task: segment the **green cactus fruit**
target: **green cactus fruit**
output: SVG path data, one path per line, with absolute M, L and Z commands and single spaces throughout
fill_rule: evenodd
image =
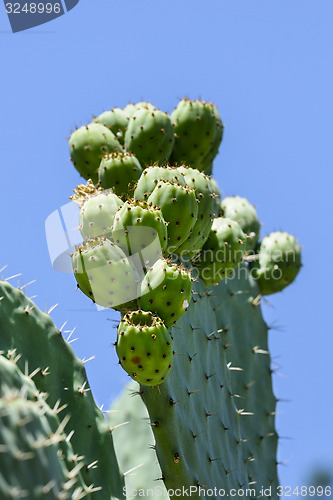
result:
M 134 192 L 134 198 L 140 200 L 147 200 L 150 195 L 161 180 L 165 180 L 185 186 L 186 182 L 184 175 L 177 168 L 169 166 L 162 167 L 157 165 L 152 165 L 154 166 L 147 167 L 143 172 L 137 184 L 136 188 Z
M 166 253 L 168 255 L 172 253 L 178 253 L 178 249 L 182 243 L 188 239 L 197 220 L 198 210 L 198 204 L 194 189 L 189 187 L 161 180 L 156 186 L 147 201 L 160 208 L 164 218 L 168 225 L 168 243 Z
M 221 204 L 221 200 L 222 196 L 220 191 L 216 180 L 212 177 L 209 178 L 209 179 L 211 190 L 213 194 L 213 209 L 212 207 L 213 215 L 214 217 L 218 217 L 222 216 Z
M 202 101 L 192 101 L 186 98 L 181 100 L 171 115 L 171 119 L 174 126 L 175 134 L 175 144 L 170 158 L 170 162 L 179 164 L 183 163 L 194 168 L 200 169 L 204 171 L 207 167 L 206 162 L 212 157 L 213 151 L 217 150 L 220 142 L 222 138 L 220 132 L 221 128 L 219 120 L 219 114 L 217 117 L 217 108 L 213 104 Z
M 126 151 L 134 153 L 138 158 L 142 165 L 150 165 L 156 162 L 166 162 L 171 154 L 174 142 L 174 130 L 169 115 L 159 110 L 153 110 L 141 108 L 131 117 L 125 135 L 125 147 Z
M 260 228 L 260 224 L 255 207 L 245 198 L 237 196 L 225 197 L 221 203 L 222 214 L 226 217 L 238 222 L 247 237 L 247 250 L 252 251 L 256 246 L 259 238 Z
M 111 235 L 111 229 L 114 222 L 114 218 L 117 211 L 123 204 L 123 202 L 116 194 L 106 191 L 98 194 L 98 192 L 90 197 L 87 197 L 86 201 L 81 205 L 79 218 L 80 228 L 83 239 L 91 239 L 104 236 L 110 239 Z
M 172 264 L 164 259 L 159 259 L 148 271 L 143 280 L 141 286 L 141 295 L 138 301 L 139 305 L 143 310 L 147 310 L 158 314 L 168 328 L 175 324 L 177 320 L 183 316 L 191 300 L 192 284 L 192 280 L 190 272 L 181 267 L 176 264 Z
M 128 258 L 118 246 L 106 239 L 98 239 L 84 242 L 82 246 L 78 248 L 72 256 L 72 262 L 73 270 L 78 286 L 83 293 L 96 303 L 102 307 L 123 309 L 127 303 L 135 299 L 138 295 L 138 284 L 142 277 L 140 274 L 140 263 L 133 258 Z
M 274 232 L 263 238 L 259 248 L 259 256 L 258 261 L 252 264 L 252 272 L 258 283 L 262 295 L 269 295 L 280 291 L 294 281 L 301 267 L 301 249 L 295 237 L 285 232 Z
M 112 153 L 105 156 L 101 161 L 98 174 L 101 185 L 104 189 L 112 188 L 113 192 L 119 196 L 124 198 L 131 197 L 133 194 L 134 187 L 141 175 L 142 171 L 141 165 L 135 155 L 128 153 Z
M 103 125 L 96 123 L 92 123 L 86 126 L 83 126 L 73 132 L 69 140 L 70 153 L 71 159 L 75 167 L 84 179 L 90 179 L 96 184 L 98 180 L 98 170 L 102 157 L 108 153 L 122 150 L 122 148 L 115 136 L 108 128 Z
M 129 119 L 123 109 L 119 108 L 115 108 L 104 112 L 95 118 L 94 119 L 94 123 L 98 123 L 103 125 L 107 127 L 116 137 L 119 143 L 123 145 L 125 132 L 128 124 Z
M 140 310 L 126 313 L 120 322 L 117 334 L 116 350 L 122 367 L 133 379 L 143 385 L 153 386 L 161 384 L 167 376 L 171 368 L 173 359 L 173 340 L 162 320 L 156 315 L 149 312 Z
M 198 167 L 199 171 L 204 171 L 208 175 L 212 174 L 213 161 L 217 155 L 219 150 L 219 147 L 222 141 L 223 137 L 224 128 L 220 114 L 217 107 L 214 105 L 214 111 L 213 115 L 215 120 L 215 135 L 213 140 L 211 143 L 209 151 L 207 155 L 202 162 Z
M 150 266 L 160 258 L 161 258 L 167 244 L 167 225 L 160 210 L 156 207 L 144 201 L 127 201 L 119 211 L 117 212 L 112 230 L 113 240 L 127 254 L 134 255 L 140 253 L 146 265 Z
M 142 101 L 138 103 L 129 103 L 123 110 L 128 120 L 138 111 L 141 109 L 145 109 L 151 111 L 155 111 L 157 108 L 152 104 L 146 101 Z
M 195 169 L 184 167 L 182 166 L 177 169 L 184 175 L 187 185 L 195 190 L 195 194 L 198 202 L 198 211 L 197 220 L 193 227 L 192 232 L 189 237 L 178 249 L 178 253 L 187 252 L 191 259 L 200 250 L 208 238 L 213 220 L 213 210 L 214 196 L 211 190 L 211 186 L 210 179 L 202 172 Z
M 219 217 L 214 220 L 209 237 L 202 249 L 202 251 L 195 262 L 199 275 L 207 286 L 218 284 L 218 282 L 230 275 L 233 271 L 241 262 L 246 248 L 246 237 L 240 226 L 237 222 L 227 218 Z

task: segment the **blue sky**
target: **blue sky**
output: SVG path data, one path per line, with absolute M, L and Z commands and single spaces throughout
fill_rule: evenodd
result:
M 333 3 L 329 0 L 317 2 L 305 0 L 248 0 L 170 1 L 165 3 L 148 0 L 120 2 L 80 0 L 78 6 L 64 16 L 30 31 L 12 34 L 3 5 L 0 10 L 1 77 L 1 178 L 0 211 L 2 234 L 0 266 L 8 265 L 5 276 L 23 272 L 23 282 L 38 280 L 28 289 L 42 309 L 60 303 L 52 315 L 58 327 L 67 319 L 69 328 L 77 327 L 73 347 L 80 357 L 97 356 L 86 367 L 97 402 L 107 407 L 128 380 L 117 364 L 116 354 L 110 345 L 115 339 L 114 321 L 119 317 L 110 311 L 99 312 L 76 289 L 73 276 L 56 272 L 51 267 L 45 239 L 44 224 L 48 215 L 65 204 L 80 178 L 70 163 L 66 139 L 74 127 L 88 122 L 92 115 L 114 106 L 124 107 L 129 101 L 148 100 L 164 110 L 171 111 L 183 96 L 214 101 L 218 106 L 226 127 L 223 143 L 214 167 L 214 174 L 224 195 L 239 194 L 255 204 L 263 224 L 262 235 L 281 229 L 295 234 L 303 246 L 303 268 L 295 284 L 280 294 L 271 296 L 263 307 L 266 322 L 273 326 L 269 338 L 273 363 L 278 366 L 274 379 L 274 392 L 281 401 L 278 407 L 277 428 L 281 438 L 279 448 L 281 484 L 293 486 L 307 484 L 312 468 L 319 463 L 333 470 L 331 426 L 332 414 L 332 321 L 329 316 L 332 298 L 331 231 L 332 199 L 333 66 Z

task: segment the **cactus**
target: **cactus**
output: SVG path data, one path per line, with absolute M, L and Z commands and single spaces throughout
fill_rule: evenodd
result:
M 125 253 L 129 252 L 135 254 L 152 244 L 156 237 L 158 239 L 159 245 L 155 254 L 156 260 L 159 258 L 161 252 L 165 250 L 167 243 L 167 225 L 160 210 L 156 207 L 144 201 L 136 201 L 126 202 L 116 214 L 112 230 L 114 241 L 123 249 Z M 150 260 L 151 264 L 155 263 Z
M 125 135 L 125 149 L 135 154 L 143 165 L 148 165 L 157 162 L 164 162 L 168 160 L 172 150 L 174 142 L 174 130 L 169 116 L 157 109 L 153 110 L 143 108 L 139 108 L 130 119 Z
M 258 281 L 260 289 L 262 295 L 266 295 L 278 292 L 282 290 L 288 285 L 294 281 L 301 267 L 301 249 L 295 237 L 285 232 L 274 232 L 263 238 L 259 248 L 259 260 L 253 264 L 253 273 Z
M 125 254 L 119 247 L 109 240 L 97 238 L 83 243 L 81 247 L 78 247 L 72 257 L 73 270 L 80 290 L 84 293 L 96 303 L 103 307 L 119 307 L 137 297 L 137 289 L 140 278 L 138 272 L 138 268 Z
M 247 250 L 254 250 L 259 239 L 260 231 L 260 224 L 255 207 L 249 203 L 248 199 L 237 196 L 223 198 L 221 205 L 221 209 L 224 216 L 238 222 L 243 231 L 247 237 Z
M 301 249 L 295 238 L 287 233 L 275 232 L 258 242 L 260 225 L 254 208 L 244 199 L 237 197 L 222 199 L 215 178 L 209 177 L 223 134 L 222 118 L 213 104 L 183 98 L 170 117 L 148 103 L 135 103 L 99 116 L 94 123 L 75 132 L 69 141 L 74 165 L 90 181 L 75 188 L 73 200 L 81 205 L 80 224 L 83 240 L 72 256 L 73 271 L 80 290 L 98 305 L 122 311 L 115 344 L 120 366 L 137 382 L 130 398 L 128 388 L 106 421 L 94 403 L 83 366 L 47 315 L 42 313 L 23 293 L 0 281 L 0 498 L 83 498 L 109 499 L 138 498 L 155 484 L 166 497 L 220 498 L 231 494 L 254 499 L 263 497 L 263 489 L 271 488 L 271 498 L 276 499 L 278 482 L 276 455 L 278 438 L 275 428 L 275 398 L 273 394 L 266 325 L 261 314 L 260 296 L 278 292 L 295 280 L 301 266 Z M 106 166 L 111 157 L 100 158 L 117 149 L 123 159 L 135 153 L 145 170 L 115 175 L 109 184 L 100 172 L 101 187 L 95 185 L 100 164 Z M 112 131 L 117 126 L 120 139 L 125 132 L 124 154 Z
M 122 148 L 115 136 L 108 128 L 101 124 L 93 123 L 82 127 L 73 132 L 69 140 L 70 155 L 73 164 L 83 178 L 87 180 L 90 179 L 96 184 L 98 180 L 98 171 L 102 157 L 108 153 L 122 150 Z
M 94 195 L 86 197 L 85 201 L 82 201 L 80 211 L 79 221 L 80 225 L 80 229 L 83 239 L 90 239 L 103 236 L 108 238 L 111 237 L 114 220 L 117 211 L 123 204 L 122 200 L 112 192 L 105 192 L 98 194 L 98 190 Z
M 107 155 L 103 158 L 99 167 L 98 175 L 101 186 L 105 189 L 111 188 L 116 195 L 125 198 L 130 197 L 134 187 L 141 175 L 142 171 L 141 165 L 135 155 L 128 153 L 111 153 L 113 154 Z
M 164 259 L 160 259 L 148 270 L 141 285 L 139 304 L 143 310 L 150 311 L 157 313 L 168 327 L 172 326 L 186 311 L 191 298 L 192 284 L 192 279 L 189 272 L 176 264 L 170 264 Z
M 117 108 L 112 109 L 104 112 L 95 118 L 94 119 L 94 123 L 98 123 L 103 125 L 110 129 L 113 134 L 114 134 L 121 145 L 125 144 L 124 143 L 124 137 L 127 127 L 129 119 L 127 115 L 123 109 Z
M 147 201 L 160 208 L 164 218 L 168 225 L 168 253 L 176 253 L 178 248 L 187 241 L 197 220 L 198 208 L 198 203 L 195 194 L 195 190 L 189 187 L 162 180 L 156 186 Z
M 139 179 L 134 192 L 134 198 L 138 200 L 147 200 L 159 182 L 160 181 L 164 180 L 184 186 L 186 185 L 186 181 L 184 176 L 179 169 L 170 166 L 162 167 L 156 164 L 145 169 L 143 173 Z
M 164 323 L 157 315 L 139 310 L 134 312 L 126 313 L 120 322 L 117 335 L 116 349 L 119 359 L 121 365 L 132 378 L 143 385 L 152 386 L 157 385 L 163 382 L 171 369 L 173 358 L 173 340 Z
M 26 369 L 37 389 L 37 393 L 31 384 L 30 394 L 47 393 L 47 403 L 50 408 L 62 408 L 62 418 L 70 420 L 63 430 L 70 441 L 76 457 L 81 457 L 82 463 L 81 474 L 86 485 L 94 485 L 94 488 L 103 488 L 98 494 L 99 499 L 122 498 L 123 479 L 119 469 L 113 447 L 112 437 L 104 420 L 102 413 L 95 405 L 86 376 L 83 362 L 77 359 L 71 347 L 63 338 L 61 333 L 54 325 L 49 315 L 40 312 L 34 303 L 24 295 L 23 291 L 14 288 L 5 281 L 0 281 L 0 350 L 5 358 L 15 361 L 17 368 L 24 373 Z M 9 486 L 14 492 L 17 482 L 22 479 L 13 473 L 14 478 Z M 23 382 L 21 395 L 29 394 L 29 384 Z M 32 411 L 32 416 L 35 421 L 40 414 L 36 406 Z M 0 489 L 2 499 L 13 498 Z M 42 430 L 44 437 L 48 431 L 47 422 L 42 422 L 46 426 Z M 3 460 L 12 453 L 4 449 Z M 30 473 L 31 481 L 37 481 L 32 469 Z M 51 426 L 52 416 L 46 418 Z M 27 461 L 28 473 L 30 461 Z
M 223 130 L 222 123 L 216 107 L 213 104 L 200 101 L 192 101 L 186 98 L 180 101 L 180 102 L 171 115 L 172 123 L 173 121 L 176 137 L 175 144 L 170 159 L 171 162 L 180 164 L 184 163 L 188 166 L 201 170 L 210 174 L 211 165 L 217 153 L 222 140 Z
M 210 233 L 206 243 L 202 246 L 202 251 L 195 263 L 198 272 L 204 283 L 208 286 L 217 284 L 226 277 L 239 265 L 242 260 L 246 246 L 246 238 L 239 224 L 231 219 L 219 217 L 214 219 Z

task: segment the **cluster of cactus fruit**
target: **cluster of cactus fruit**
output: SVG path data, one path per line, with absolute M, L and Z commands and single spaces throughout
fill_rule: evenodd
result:
M 98 306 L 115 309 L 121 313 L 115 346 L 120 365 L 137 384 L 134 391 L 138 399 L 122 396 L 121 407 L 130 409 L 129 425 L 137 429 L 137 419 L 131 417 L 139 414 L 150 421 L 152 428 L 140 433 L 141 445 L 147 449 L 154 439 L 153 458 L 145 459 L 136 473 L 127 475 L 126 486 L 133 486 L 126 498 L 134 498 L 151 486 L 155 469 L 171 496 L 186 496 L 219 498 L 223 491 L 251 489 L 250 498 L 259 498 L 265 488 L 270 488 L 272 499 L 277 485 L 276 456 L 277 436 L 274 425 L 275 403 L 271 385 L 270 359 L 267 344 L 267 327 L 261 316 L 259 297 L 281 291 L 295 279 L 301 266 L 301 250 L 296 239 L 287 233 L 274 232 L 260 240 L 260 224 L 255 207 L 246 199 L 238 196 L 223 198 L 212 175 L 212 166 L 223 136 L 223 124 L 216 105 L 184 98 L 169 116 L 146 101 L 104 112 L 89 124 L 74 131 L 69 140 L 71 160 L 86 183 L 77 186 L 71 199 L 80 206 L 78 225 L 83 240 L 70 257 L 78 288 Z M 2 282 L 0 294 L 0 371 L 5 373 L 0 384 L 0 419 L 4 429 L 23 428 L 27 417 L 27 435 L 42 436 L 32 467 L 56 461 L 56 472 L 48 475 L 47 467 L 20 480 L 20 468 L 7 460 L 30 453 L 28 439 L 17 437 L 17 452 L 9 452 L 8 432 L 0 433 L 0 491 L 3 498 L 123 498 L 125 494 L 108 424 L 116 434 L 119 422 L 111 415 L 106 423 L 90 397 L 83 367 L 57 330 L 22 293 Z M 119 452 L 120 469 L 136 468 L 134 458 L 129 462 L 125 450 L 132 446 L 121 440 Z M 44 353 L 38 360 L 38 351 L 29 352 L 27 330 Z M 78 426 L 85 414 L 88 421 L 89 439 Z M 12 469 L 13 479 L 2 479 L 1 468 Z M 66 410 L 65 424 L 61 424 L 57 413 L 60 406 Z M 71 444 L 67 437 L 75 430 Z M 25 374 L 23 360 L 30 368 Z

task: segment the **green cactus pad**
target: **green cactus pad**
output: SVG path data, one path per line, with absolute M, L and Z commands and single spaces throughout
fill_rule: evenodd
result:
M 213 220 L 213 210 L 214 196 L 211 190 L 211 186 L 210 179 L 203 173 L 195 169 L 183 167 L 179 167 L 178 170 L 184 175 L 187 185 L 195 190 L 195 194 L 198 202 L 198 211 L 197 220 L 188 239 L 178 248 L 178 253 L 188 253 L 191 258 L 200 250 L 208 238 Z
M 221 205 L 222 212 L 224 216 L 238 222 L 247 237 L 247 250 L 252 251 L 256 246 L 259 238 L 260 230 L 260 224 L 255 207 L 245 198 L 237 196 L 233 196 L 231 197 L 227 197 L 222 200 Z
M 214 285 L 225 278 L 232 273 L 235 268 L 239 265 L 242 260 L 246 246 L 246 237 L 240 226 L 237 222 L 227 218 L 219 217 L 214 220 L 209 237 L 202 249 L 202 251 L 195 262 L 195 264 L 201 278 L 207 286 Z
M 141 175 L 142 171 L 141 165 L 135 155 L 128 153 L 112 153 L 103 158 L 100 165 L 98 174 L 101 185 L 104 189 L 112 188 L 113 192 L 119 196 L 124 198 L 131 197 L 133 194 L 134 187 Z
M 168 242 L 166 254 L 177 253 L 179 247 L 191 234 L 194 226 L 197 220 L 198 210 L 198 203 L 196 198 L 194 189 L 188 187 L 162 180 L 156 186 L 152 193 L 148 198 L 148 202 L 159 207 L 165 220 L 168 224 Z
M 260 245 L 258 262 L 253 263 L 253 276 L 257 279 L 260 289 L 262 295 L 269 295 L 281 291 L 287 286 L 294 281 L 301 267 L 301 249 L 295 237 L 285 232 L 274 232 L 263 238 Z
M 138 302 L 142 309 L 154 312 L 158 314 L 168 328 L 175 324 L 183 315 L 187 309 L 191 299 L 192 281 L 190 273 L 178 265 L 169 263 L 164 259 L 159 259 L 147 272 L 141 285 L 141 295 Z
M 154 449 L 155 442 L 152 430 L 149 421 L 149 416 L 147 410 L 140 397 L 140 385 L 131 381 L 124 389 L 112 406 L 107 416 L 107 422 L 112 430 L 114 445 L 119 464 L 125 475 L 125 483 L 127 490 L 127 496 L 136 500 L 142 498 L 141 492 L 151 490 L 157 491 L 157 485 L 161 490 L 161 494 L 164 500 L 170 500 L 161 478 L 162 474 Z
M 126 303 L 131 301 L 138 296 L 138 284 L 140 280 L 140 268 L 134 260 L 127 258 L 124 252 L 116 245 L 108 240 L 97 239 L 92 241 L 84 242 L 83 245 L 76 250 L 72 257 L 72 261 L 73 271 L 80 290 L 92 300 L 99 305 L 107 308 L 111 307 L 120 309 L 125 308 Z
M 105 192 L 98 194 L 98 192 L 90 197 L 87 197 L 85 202 L 82 205 L 80 209 L 79 221 L 80 225 L 80 231 L 84 239 L 90 239 L 104 236 L 110 239 L 111 235 L 111 229 L 114 222 L 114 218 L 117 211 L 123 204 L 123 201 L 114 193 L 105 191 Z
M 111 130 L 116 137 L 120 144 L 124 145 L 124 137 L 125 133 L 128 123 L 129 119 L 127 115 L 123 109 L 117 108 L 112 109 L 104 112 L 95 118 L 94 119 L 94 123 L 98 123 L 105 126 Z
M 85 467 L 81 457 L 75 456 L 73 449 L 64 431 L 65 425 L 61 425 L 62 416 L 60 411 L 56 409 L 52 410 L 45 401 L 47 395 L 39 392 L 30 377 L 23 375 L 17 366 L 14 358 L 8 359 L 1 355 L 0 361 L 0 499 L 20 498 L 43 499 L 43 498 L 56 499 L 77 495 L 81 498 L 89 498 L 93 488 L 85 485 L 81 475 L 80 469 Z
M 170 374 L 165 382 L 159 389 L 142 386 L 140 392 L 149 413 L 151 426 L 156 440 L 156 452 L 167 489 L 192 488 L 192 498 L 220 498 L 210 492 L 215 488 L 230 492 L 232 488 L 241 491 L 247 489 L 248 498 L 254 499 L 262 497 L 261 488 L 271 488 L 274 493 L 278 484 L 276 465 L 277 436 L 274 425 L 276 400 L 273 396 L 269 354 L 267 344 L 267 327 L 263 320 L 257 298 L 260 292 L 246 265 L 241 264 L 241 272 L 235 278 L 220 282 L 218 286 L 208 290 L 200 279 L 194 283 L 193 299 L 186 313 L 171 330 L 176 354 Z M 151 443 L 149 430 L 147 429 L 147 443 Z M 198 489 L 201 485 L 201 497 Z M 135 399 L 137 406 L 140 400 Z
M 218 150 L 219 144 L 222 138 L 220 131 L 221 127 L 217 113 L 217 108 L 213 104 L 202 101 L 192 101 L 186 98 L 181 100 L 171 115 L 171 119 L 174 127 L 176 137 L 174 147 L 170 158 L 170 162 L 180 164 L 184 163 L 190 167 L 200 169 L 204 171 L 207 169 L 206 160 L 212 162 L 211 158 L 214 152 Z
M 120 364 L 131 377 L 142 385 L 154 386 L 163 383 L 171 368 L 173 359 L 173 340 L 163 322 L 160 318 L 150 312 L 139 311 L 126 313 L 123 317 L 118 327 L 116 349 L 119 359 Z
M 115 219 L 113 227 L 113 241 L 122 248 L 125 253 L 136 254 L 141 253 L 146 265 L 153 265 L 155 261 L 159 259 L 166 247 L 168 239 L 167 225 L 160 210 L 156 207 L 144 201 L 127 201 L 117 213 Z
M 103 125 L 96 123 L 92 123 L 86 126 L 83 126 L 73 132 L 69 140 L 70 155 L 73 164 L 80 174 L 85 180 L 90 179 L 96 184 L 98 180 L 98 170 L 102 157 L 109 153 L 122 150 L 122 148 L 115 136 L 108 128 Z
M 184 175 L 177 168 L 169 166 L 162 167 L 157 165 L 152 165 L 154 166 L 147 167 L 143 172 L 137 184 L 136 188 L 134 192 L 134 198 L 140 200 L 147 200 L 150 195 L 160 181 L 164 180 L 184 186 L 186 186 L 186 181 Z
M 141 164 L 146 166 L 156 162 L 166 162 L 170 156 L 174 142 L 174 130 L 169 115 L 159 110 L 152 110 L 141 108 L 130 119 L 125 136 L 125 147 L 126 151 L 134 153 L 138 158 Z
M 9 283 L 0 280 L 0 349 L 5 357 L 12 360 L 22 372 L 27 372 L 40 393 L 47 393 L 47 403 L 50 408 L 62 408 L 61 419 L 70 419 L 68 425 L 64 428 L 67 436 L 73 431 L 70 441 L 76 457 L 83 461 L 81 473 L 86 485 L 92 485 L 96 488 L 102 488 L 97 495 L 100 500 L 110 500 L 110 498 L 122 498 L 123 479 L 120 473 L 113 447 L 112 436 L 106 424 L 102 413 L 95 403 L 91 393 L 83 362 L 76 357 L 70 344 L 64 340 L 61 331 L 55 327 L 49 315 L 41 312 L 36 305 L 21 290 L 13 288 Z M 29 395 L 31 391 L 25 382 L 25 390 L 20 393 Z M 5 377 L 1 373 L 0 386 Z M 37 395 L 32 386 L 32 393 Z

